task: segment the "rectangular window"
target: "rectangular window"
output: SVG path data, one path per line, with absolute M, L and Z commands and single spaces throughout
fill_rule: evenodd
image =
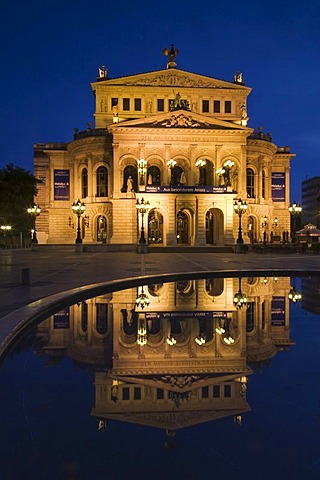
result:
M 207 385 L 206 387 L 202 387 L 202 398 L 208 398 L 209 396 L 209 389 Z
M 157 108 L 158 112 L 163 112 L 164 110 L 164 99 L 157 99 Z
M 129 400 L 130 397 L 129 392 L 129 387 L 123 387 L 122 392 L 122 399 L 125 400 Z
M 123 111 L 129 111 L 130 109 L 130 99 L 128 98 L 123 98 Z
M 141 99 L 139 98 L 135 98 L 134 101 L 134 110 L 137 111 L 141 111 Z
M 225 101 L 225 113 L 231 113 L 231 101 Z
M 141 400 L 141 388 L 139 387 L 135 387 L 134 390 L 134 400 Z
M 118 104 L 118 98 L 111 98 L 111 108 L 117 106 Z
M 214 100 L 214 113 L 220 113 L 220 101 L 218 100 Z
M 202 103 L 202 112 L 205 113 L 209 113 L 209 100 L 203 100 Z
M 214 385 L 213 388 L 213 397 L 216 398 L 220 398 L 220 385 Z
M 159 389 L 158 387 L 157 392 L 157 399 L 159 400 L 163 400 L 164 398 L 164 391 L 163 389 Z
M 231 396 L 231 385 L 224 385 L 224 397 L 230 398 Z

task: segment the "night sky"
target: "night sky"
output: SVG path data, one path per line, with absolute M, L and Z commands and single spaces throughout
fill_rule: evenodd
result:
M 33 172 L 33 143 L 72 141 L 73 128 L 85 129 L 88 122 L 93 122 L 94 98 L 89 84 L 96 79 L 98 66 L 105 65 L 108 69 L 110 78 L 166 68 L 167 58 L 161 52 L 173 42 L 180 52 L 176 60 L 179 69 L 230 81 L 237 70 L 241 71 L 246 85 L 254 89 L 248 99 L 249 126 L 256 129 L 263 125 L 265 133 L 272 132 L 274 142 L 279 146 L 289 145 L 296 156 L 291 165 L 292 193 L 290 199 L 300 201 L 301 181 L 320 174 L 319 161 L 320 140 L 317 122 L 320 111 L 320 2 L 316 0 L 269 1 L 251 0 L 242 1 L 184 0 L 155 2 L 151 0 L 86 1 L 50 0 L 19 1 L 2 3 L 0 18 L 1 33 L 0 52 L 0 81 L 2 97 L 0 104 L 1 152 L 0 167 L 13 163 Z

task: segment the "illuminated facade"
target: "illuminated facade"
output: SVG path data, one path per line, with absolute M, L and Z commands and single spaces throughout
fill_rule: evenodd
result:
M 83 132 L 75 129 L 73 140 L 68 143 L 34 144 L 34 174 L 42 180 L 36 202 L 41 206 L 41 214 L 37 221 L 38 243 L 55 243 L 66 244 L 74 242 L 76 222 L 70 205 L 78 199 L 86 205 L 85 214 L 80 218 L 81 236 L 85 244 L 101 243 L 134 247 L 138 243 L 140 226 L 143 220 L 147 243 L 155 247 L 234 245 L 238 232 L 238 218 L 232 206 L 236 197 L 247 201 L 248 208 L 243 218 L 243 236 L 245 243 L 262 240 L 264 235 L 277 241 L 283 231 L 290 230 L 289 204 L 291 155 L 289 147 L 278 147 L 273 143 L 271 135 L 260 128 L 256 132 L 248 126 L 247 98 L 251 90 L 243 81 L 241 73 L 234 75 L 233 81 L 224 81 L 178 69 L 172 53 L 166 69 L 118 78 L 109 78 L 105 68 L 99 69 L 99 77 L 91 85 L 95 98 L 95 125 L 89 124 Z M 135 205 L 143 199 L 148 205 L 148 210 L 142 219 Z
M 237 279 L 210 278 L 199 280 L 186 280 L 165 284 L 155 284 L 126 290 L 90 299 L 66 309 L 51 317 L 38 328 L 38 335 L 42 338 L 40 352 L 54 357 L 68 355 L 76 361 L 86 365 L 91 364 L 95 370 L 95 405 L 92 414 L 100 419 L 111 419 L 137 423 L 170 430 L 230 416 L 240 423 L 242 414 L 251 411 L 246 399 L 248 376 L 253 373 L 249 365 L 269 362 L 278 349 L 284 350 L 294 344 L 290 339 L 288 294 L 290 289 L 290 278 L 251 278 Z M 240 308 L 234 303 L 241 290 L 246 299 L 246 306 Z

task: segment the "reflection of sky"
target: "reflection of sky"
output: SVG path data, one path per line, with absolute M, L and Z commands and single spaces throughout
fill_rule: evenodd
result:
M 98 67 L 105 64 L 111 77 L 150 71 L 165 68 L 166 59 L 160 52 L 174 42 L 180 53 L 176 61 L 181 69 L 231 81 L 236 70 L 242 70 L 246 84 L 254 89 L 249 98 L 249 127 L 264 126 L 266 132 L 272 132 L 274 141 L 281 146 L 290 145 L 297 158 L 292 162 L 293 196 L 298 202 L 300 195 L 300 184 L 306 175 L 310 177 L 320 174 L 315 164 L 316 154 L 312 148 L 307 148 L 304 140 L 318 119 L 319 103 L 318 87 L 319 71 L 319 25 L 320 3 L 313 0 L 284 2 L 253 0 L 242 2 L 232 0 L 221 2 L 181 0 L 156 2 L 120 0 L 116 2 L 57 0 L 30 0 L 26 9 L 22 0 L 13 3 L 7 2 L 1 8 L 1 25 L 2 39 L 0 71 L 1 100 L 0 104 L 1 152 L 1 166 L 11 162 L 32 170 L 32 147 L 34 142 L 71 141 L 74 126 L 83 129 L 92 118 L 94 103 L 89 83 L 95 80 Z
M 302 309 L 301 304 L 295 305 L 290 304 L 290 338 L 297 343 L 286 352 L 278 352 L 267 367 L 254 368 L 254 374 L 248 377 L 247 400 L 253 410 L 244 415 L 242 426 L 235 425 L 231 417 L 178 430 L 176 437 L 177 448 L 170 450 L 162 448 L 166 439 L 164 430 L 121 422 L 107 421 L 106 432 L 97 432 L 97 418 L 90 416 L 95 400 L 93 372 L 81 367 L 68 358 L 55 362 L 55 366 L 48 367 L 48 357 L 39 355 L 33 356 L 30 349 L 22 352 L 7 360 L 0 371 L 1 396 L 0 407 L 0 462 L 3 474 L 10 478 L 26 478 L 54 480 L 60 478 L 101 479 L 149 478 L 158 479 L 207 478 L 209 472 L 214 469 L 215 478 L 236 478 L 240 480 L 301 479 L 318 480 L 320 473 L 318 441 L 320 385 L 317 381 L 319 374 L 319 354 L 318 341 L 320 333 L 319 317 Z M 79 476 L 71 477 L 72 471 Z M 300 280 L 296 286 L 300 290 Z M 59 357 L 51 357 L 50 362 Z

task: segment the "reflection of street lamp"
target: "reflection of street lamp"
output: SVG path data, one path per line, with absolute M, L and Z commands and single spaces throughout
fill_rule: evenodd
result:
M 139 292 L 135 302 L 137 307 L 140 307 L 142 310 L 150 304 L 150 300 L 146 293 L 144 291 L 144 287 L 142 286 L 140 290 L 140 294 Z
M 147 170 L 146 165 L 147 167 L 147 161 L 143 159 L 141 159 L 137 161 L 138 167 L 139 181 L 140 185 L 145 185 L 145 178 Z
M 36 235 L 36 217 L 39 216 L 41 212 L 41 207 L 40 209 L 39 205 L 34 204 L 31 208 L 30 206 L 27 210 L 27 213 L 31 215 L 33 219 L 32 239 L 31 242 L 37 244 L 38 242 Z
M 244 306 L 247 306 L 247 298 L 246 294 L 243 293 L 241 289 L 241 276 L 239 279 L 239 289 L 237 293 L 235 293 L 234 297 L 233 302 L 236 308 L 240 309 Z
M 288 295 L 288 299 L 294 303 L 295 303 L 301 300 L 302 299 L 302 295 L 301 294 L 296 288 L 295 282 L 295 278 L 294 277 L 293 286 L 290 290 Z
M 295 236 L 296 230 L 296 221 L 297 217 L 301 214 L 302 210 L 302 207 L 294 201 L 289 207 L 288 209 L 291 215 L 291 237 L 293 244 L 296 240 L 296 234 Z
M 77 215 L 78 220 L 77 227 L 77 235 L 75 243 L 78 244 L 78 243 L 82 243 L 81 233 L 80 226 L 80 219 L 81 215 L 85 212 L 85 204 L 83 203 L 78 199 L 78 201 L 73 203 L 72 206 L 73 213 Z
M 149 211 L 150 207 L 149 201 L 145 201 L 143 197 L 141 200 L 137 199 L 136 204 L 137 211 L 141 214 L 141 236 L 140 234 L 138 249 L 139 253 L 146 253 L 146 240 L 144 230 L 144 215 Z
M 242 237 L 241 220 L 242 215 L 246 212 L 247 208 L 247 203 L 240 198 L 234 201 L 234 209 L 235 213 L 239 216 L 239 226 L 237 242 L 236 249 L 236 253 L 242 253 L 243 249 L 243 244 L 244 242 Z

